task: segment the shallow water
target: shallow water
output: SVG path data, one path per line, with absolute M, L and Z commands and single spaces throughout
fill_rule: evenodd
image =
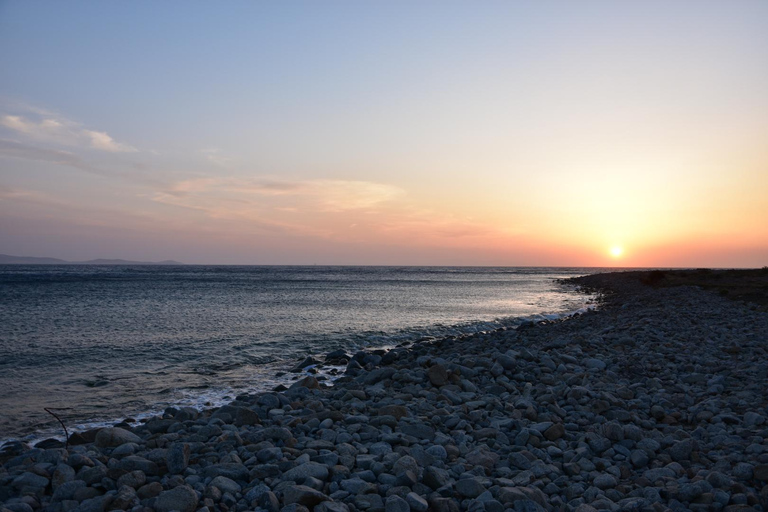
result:
M 281 380 L 274 375 L 307 354 L 324 354 L 334 349 L 390 346 L 407 341 L 516 325 L 521 318 L 561 314 L 583 308 L 587 297 L 553 281 L 558 278 L 594 273 L 596 269 L 558 268 L 378 267 L 138 266 L 31 266 L 9 265 L 0 268 L 0 440 L 35 433 L 35 437 L 58 431 L 58 425 L 42 408 L 55 408 L 68 425 L 121 419 L 179 404 L 217 404 L 239 392 L 265 390 Z

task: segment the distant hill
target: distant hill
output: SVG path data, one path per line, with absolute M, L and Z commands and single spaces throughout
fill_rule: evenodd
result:
M 0 265 L 5 264 L 36 264 L 75 265 L 183 265 L 183 263 L 172 260 L 166 260 L 158 262 L 135 261 L 119 259 L 96 259 L 85 261 L 68 261 L 56 258 L 40 257 L 15 256 L 0 254 Z

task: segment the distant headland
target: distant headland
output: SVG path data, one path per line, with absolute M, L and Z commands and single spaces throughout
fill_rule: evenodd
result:
M 166 260 L 157 262 L 137 261 L 118 259 L 95 259 L 84 261 L 69 261 L 57 258 L 43 257 L 15 256 L 0 254 L 0 265 L 11 264 L 23 264 L 27 265 L 32 264 L 65 265 L 184 265 L 183 263 L 172 260 Z

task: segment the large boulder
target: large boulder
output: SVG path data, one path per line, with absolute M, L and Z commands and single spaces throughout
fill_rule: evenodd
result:
M 95 445 L 102 448 L 109 447 L 116 447 L 126 443 L 141 443 L 141 438 L 135 434 L 119 427 L 101 429 L 96 435 L 95 440 Z

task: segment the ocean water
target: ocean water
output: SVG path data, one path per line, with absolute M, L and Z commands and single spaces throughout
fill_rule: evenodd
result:
M 0 270 L 0 440 L 37 438 L 60 433 L 58 424 L 43 408 L 54 408 L 69 427 L 100 424 L 157 411 L 171 405 L 218 405 L 242 392 L 267 390 L 279 383 L 290 384 L 291 375 L 277 376 L 306 355 L 323 355 L 340 347 L 352 352 L 362 348 L 387 347 L 432 337 L 461 334 L 517 325 L 523 319 L 551 318 L 584 308 L 589 298 L 570 287 L 555 283 L 555 279 L 592 273 L 598 269 L 560 268 L 185 266 L 91 266 L 7 265 Z

